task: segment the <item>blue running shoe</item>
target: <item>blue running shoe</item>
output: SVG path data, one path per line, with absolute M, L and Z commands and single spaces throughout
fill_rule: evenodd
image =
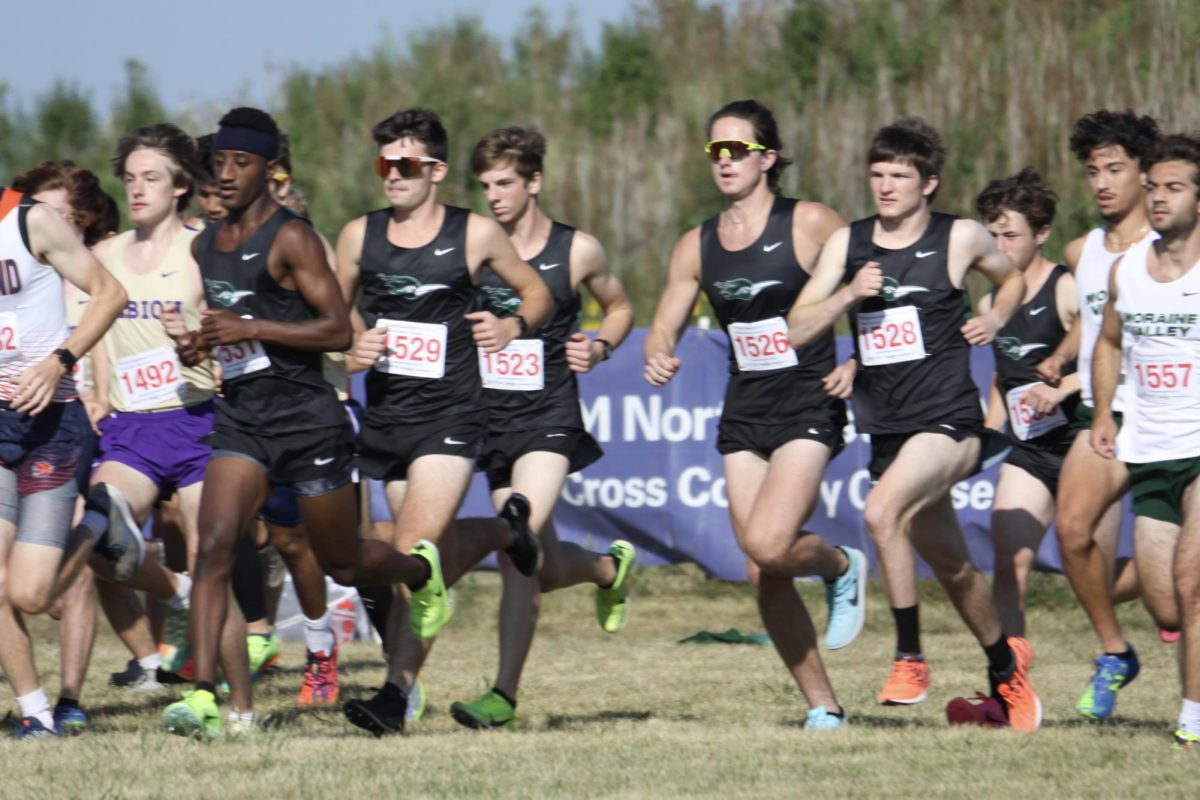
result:
M 804 730 L 827 730 L 839 728 L 846 724 L 844 717 L 837 716 L 830 713 L 822 706 L 818 706 L 809 711 L 805 722 L 803 726 Z
M 839 547 L 847 556 L 849 565 L 845 573 L 826 585 L 826 595 L 829 608 L 829 620 L 824 639 L 826 649 L 835 650 L 850 645 L 861 631 L 865 620 L 866 602 L 866 585 L 868 574 L 867 560 L 863 552 L 855 548 Z
M 89 719 L 86 713 L 78 706 L 66 707 L 57 704 L 53 710 L 53 717 L 55 725 L 62 735 L 78 735 L 86 729 Z
M 1140 670 L 1140 665 L 1135 650 L 1130 646 L 1128 659 L 1109 654 L 1103 654 L 1095 660 L 1096 670 L 1086 690 L 1076 705 L 1078 713 L 1089 719 L 1100 720 L 1109 718 L 1114 712 L 1117 692 L 1136 678 Z
M 17 730 L 7 734 L 8 738 L 28 740 L 58 737 L 62 735 L 56 728 L 48 728 L 39 720 L 35 717 L 24 717 L 19 720 Z

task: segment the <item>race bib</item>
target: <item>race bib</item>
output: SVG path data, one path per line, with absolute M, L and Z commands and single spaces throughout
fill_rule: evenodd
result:
M 889 364 L 922 359 L 926 356 L 925 347 L 917 310 L 915 306 L 902 306 L 875 312 L 860 312 L 857 316 L 857 337 L 863 364 L 869 366 Z
M 20 349 L 17 314 L 13 312 L 0 313 L 0 362 L 9 360 L 19 357 Z
M 1133 377 L 1138 399 L 1158 405 L 1192 405 L 1196 400 L 1196 365 L 1187 359 L 1186 355 L 1165 355 L 1151 356 L 1140 354 L 1133 351 Z
M 1068 424 L 1068 420 L 1060 407 L 1056 406 L 1050 413 L 1046 414 L 1037 411 L 1023 401 L 1024 396 L 1039 382 L 1035 382 L 1010 390 L 1006 395 L 1006 400 L 1012 432 L 1019 440 L 1024 441 L 1036 438 L 1050 431 Z
M 125 407 L 132 409 L 145 409 L 178 399 L 183 388 L 180 364 L 174 350 L 170 346 L 119 358 L 116 365 L 119 390 Z
M 512 391 L 535 391 L 544 389 L 544 342 L 540 339 L 513 339 L 502 351 L 494 353 L 486 353 L 482 348 L 478 348 L 479 366 L 483 388 Z
M 222 371 L 222 380 L 230 380 L 248 374 L 264 370 L 270 366 L 271 362 L 261 342 L 257 340 L 245 340 L 233 345 L 219 345 L 214 349 Z
M 764 371 L 796 366 L 798 362 L 795 350 L 791 346 L 789 341 L 786 321 L 781 317 L 774 317 L 752 323 L 731 323 L 728 327 L 728 332 L 739 371 Z
M 379 319 L 377 325 L 386 328 L 385 353 L 376 364 L 376 369 L 392 374 L 431 379 L 440 379 L 444 377 L 447 336 L 447 327 L 443 324 L 437 324 Z

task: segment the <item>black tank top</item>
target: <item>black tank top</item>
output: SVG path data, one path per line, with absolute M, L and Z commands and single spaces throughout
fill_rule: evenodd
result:
M 936 423 L 953 423 L 974 427 L 983 425 L 979 394 L 969 371 L 969 346 L 959 331 L 969 311 L 966 291 L 952 285 L 947 267 L 950 235 L 956 216 L 934 213 L 924 234 L 911 246 L 893 251 L 871 241 L 877 216 L 855 221 L 851 226 L 846 277 L 848 283 L 867 261 L 879 262 L 885 279 L 882 293 L 859 304 L 849 315 L 859 363 L 853 394 L 856 430 L 867 433 L 912 433 Z M 892 363 L 867 364 L 898 348 L 914 348 L 913 341 L 924 344 L 924 355 Z M 890 314 L 886 320 L 879 319 L 883 312 Z
M 1057 283 L 1069 271 L 1064 265 L 1055 265 L 1042 286 L 1030 301 L 1022 305 L 998 333 L 993 345 L 996 368 L 1001 395 L 1006 401 L 1011 390 L 1041 381 L 1036 372 L 1037 365 L 1054 351 L 1068 332 L 1062 326 L 1056 299 Z M 1060 426 L 1035 439 L 1039 442 L 1057 442 L 1068 437 L 1071 429 L 1066 426 Z M 1075 422 L 1079 396 L 1076 392 L 1060 405 L 1068 422 Z M 1064 369 L 1064 375 L 1074 372 L 1075 367 L 1073 362 Z M 1010 418 L 1010 430 L 1015 431 L 1016 427 L 1011 419 L 1012 411 L 1005 402 Z
M 794 349 L 786 341 L 786 315 L 810 276 L 798 263 L 793 244 L 794 199 L 776 197 L 762 235 L 750 246 L 734 253 L 723 248 L 717 233 L 718 215 L 704 222 L 700 231 L 701 285 L 721 325 L 730 338 L 730 373 L 721 420 L 762 424 L 784 424 L 799 420 L 837 424 L 846 417 L 844 403 L 825 394 L 820 380 L 835 367 L 835 344 L 832 330 L 805 347 Z M 778 365 L 770 368 L 750 368 L 774 363 Z
M 238 344 L 213 354 L 222 367 L 222 389 L 225 400 L 217 405 L 216 422 L 261 435 L 271 435 L 318 428 L 336 427 L 345 424 L 345 415 L 332 387 L 322 377 L 322 354 L 267 342 Z M 216 237 L 224 222 L 209 226 L 198 236 L 198 261 L 209 308 L 224 309 L 240 315 L 280 322 L 298 322 L 313 319 L 314 314 L 299 291 L 283 289 L 268 271 L 268 255 L 280 227 L 294 220 L 309 223 L 282 206 L 236 249 L 228 252 L 216 250 Z M 261 369 L 250 368 L 239 376 L 230 360 L 254 355 L 250 348 L 261 346 L 270 363 Z
M 553 221 L 550 233 L 544 249 L 528 262 L 547 284 L 554 302 L 554 310 L 549 320 L 528 338 L 542 339 L 544 351 L 544 388 L 540 391 L 513 391 L 497 389 L 483 389 L 488 411 L 488 427 L 490 432 L 522 431 L 553 427 L 583 428 L 575 374 L 567 366 L 565 343 L 578 327 L 581 307 L 578 293 L 571 287 L 570 256 L 575 228 Z M 520 299 L 499 276 L 487 269 L 480 278 L 480 298 L 483 307 L 500 317 L 512 316 L 520 304 Z
M 390 208 L 369 213 L 360 264 L 361 289 L 358 307 L 367 327 L 374 328 L 381 319 L 445 326 L 444 376 L 437 378 L 392 374 L 373 368 L 367 376 L 367 419 L 378 423 L 425 422 L 454 414 L 478 412 L 482 409 L 479 373 L 471 323 L 463 316 L 476 310 L 475 294 L 466 259 L 467 223 L 470 211 L 445 205 L 443 225 L 431 243 L 418 248 L 402 248 L 391 243 L 386 236 L 392 213 Z

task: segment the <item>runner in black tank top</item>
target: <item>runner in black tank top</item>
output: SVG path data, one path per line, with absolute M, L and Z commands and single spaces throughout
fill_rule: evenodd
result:
M 993 593 L 1003 627 L 1012 634 L 1025 636 L 1024 600 L 1027 583 L 1040 544 L 1055 513 L 1058 476 L 1074 437 L 1075 409 L 1079 401 L 1080 377 L 1068 363 L 1058 386 L 1051 387 L 1038 378 L 1038 365 L 1060 345 L 1079 313 L 1075 279 L 1066 267 L 1054 264 L 1042 254 L 1055 211 L 1055 196 L 1031 168 L 989 184 L 977 198 L 976 208 L 1001 249 L 1025 277 L 1027 299 L 1001 329 L 993 343 L 995 368 L 985 424 L 997 430 L 1007 423 L 1012 449 L 1000 470 L 991 515 L 991 529 L 995 558 Z M 994 302 L 994 294 L 980 298 L 979 310 L 985 314 Z
M 200 504 L 200 543 L 191 601 L 191 633 L 198 690 L 166 709 L 164 724 L 172 733 L 215 737 L 222 727 L 214 690 L 217 647 L 226 618 L 229 577 L 235 546 L 265 500 L 273 483 L 294 488 L 312 548 L 323 569 L 342 585 L 397 583 L 419 586 L 440 582 L 436 555 L 408 556 L 381 542 L 360 542 L 354 524 L 356 502 L 350 478 L 353 444 L 348 425 L 332 389 L 320 377 L 320 352 L 344 349 L 352 337 L 348 313 L 318 238 L 307 223 L 281 210 L 267 192 L 267 181 L 279 150 L 279 131 L 271 117 L 258 109 L 239 108 L 224 116 L 214 143 L 214 168 L 229 215 L 207 236 L 192 243 L 210 303 L 198 332 L 176 331 L 180 360 L 191 365 L 214 350 L 223 366 L 226 398 L 218 411 Z M 245 650 L 228 673 L 236 728 L 252 726 L 255 722 Z
M 435 112 L 419 108 L 397 112 L 374 127 L 373 136 L 379 147 L 375 165 L 390 207 L 353 220 L 342 229 L 337 246 L 339 284 L 356 309 L 356 337 L 347 369 L 368 369 L 368 404 L 360 437 L 360 465 L 366 475 L 383 480 L 392 518 L 392 543 L 440 563 L 437 543 L 444 535 L 456 536 L 455 562 L 442 565 L 451 583 L 490 551 L 505 550 L 523 575 L 536 571 L 539 554 L 537 540 L 527 528 L 528 507 L 520 497 L 500 517 L 474 521 L 461 530 L 452 524 L 472 476 L 485 425 L 476 348 L 496 354 L 521 333 L 535 331 L 552 309 L 548 290 L 535 272 L 519 258 L 496 222 L 438 202 L 437 186 L 447 175 L 447 134 Z M 376 735 L 402 732 L 412 682 L 427 647 L 420 640 L 433 637 L 451 616 L 441 575 L 407 599 L 397 595 L 388 640 L 389 679 L 375 698 L 349 700 L 343 708 L 350 722 Z M 522 299 L 512 318 L 502 319 L 487 311 L 475 310 L 475 286 L 484 267 L 491 267 Z
M 716 445 L 722 454 L 731 521 L 739 544 L 748 557 L 748 576 L 755 585 L 760 615 L 787 668 L 812 707 L 805 727 L 832 728 L 843 724 L 843 711 L 821 664 L 810 617 L 794 586 L 794 577 L 818 575 L 825 580 L 831 612 L 824 642 L 830 650 L 850 645 L 861 629 L 865 612 L 866 558 L 853 547 L 835 547 L 802 528 L 815 507 L 824 467 L 841 447 L 845 397 L 849 394 L 854 365 L 834 369 L 832 334 L 825 332 L 810 346 L 794 349 L 788 342 L 786 313 L 805 283 L 828 234 L 843 223 L 839 215 L 823 205 L 778 197 L 778 174 L 788 163 L 780 154 L 781 142 L 772 113 L 756 100 L 730 102 L 709 119 L 707 147 L 714 181 L 725 204 L 721 214 L 682 236 L 672 255 L 667 283 L 645 342 L 645 377 L 654 387 L 667 385 L 681 366 L 673 352 L 700 291 L 704 290 L 731 342 L 731 374 Z
M 593 236 L 549 219 L 538 205 L 545 140 L 537 131 L 514 127 L 488 132 L 475 146 L 471 164 L 490 208 L 516 250 L 546 283 L 555 303 L 554 314 L 535 336 L 517 338 L 501 353 L 479 355 L 489 416 L 488 431 L 480 462 L 487 475 L 494 507 L 502 511 L 516 496 L 529 499 L 531 529 L 537 533 L 545 558 L 536 579 L 520 576 L 505 556 L 499 559 L 504 585 L 499 663 L 494 685 L 475 700 L 454 702 L 450 708 L 455 720 L 471 728 L 503 728 L 512 726 L 519 682 L 536 626 L 539 593 L 579 583 L 595 583 L 597 618 L 603 630 L 615 633 L 627 619 L 627 578 L 636 553 L 631 543 L 615 540 L 606 554 L 589 552 L 573 542 L 559 542 L 551 516 L 569 472 L 580 470 L 601 456 L 600 447 L 583 428 L 575 372 L 588 372 L 621 344 L 632 326 L 632 313 L 620 281 L 608 270 L 603 248 Z M 511 313 L 517 302 L 510 288 L 489 270 L 480 279 L 484 306 L 501 318 Z M 586 285 L 604 314 L 595 340 L 579 331 L 580 285 Z
M 834 232 L 826 243 L 813 274 L 788 318 L 792 344 L 803 344 L 826 332 L 843 312 L 850 315 L 861 365 L 854 396 L 856 427 L 871 433 L 871 476 L 877 481 L 867 496 L 863 517 L 874 541 L 897 628 L 897 648 L 890 675 L 877 699 L 883 704 L 913 704 L 925 700 L 931 677 L 920 647 L 914 546 L 944 585 L 987 655 L 991 696 L 980 706 L 958 697 L 946 707 L 950 722 L 1007 722 L 1024 731 L 1040 726 L 1042 705 L 1027 679 L 1032 649 L 1024 639 L 1006 636 L 982 575 L 972 564 L 949 496 L 953 486 L 980 468 L 983 448 L 978 394 L 970 379 L 967 345 L 988 345 L 1021 303 L 1024 281 L 981 224 L 933 213 L 928 206 L 939 186 L 945 153 L 940 134 L 919 118 L 904 118 L 875 132 L 868 154 L 869 180 L 878 215 Z M 968 269 L 976 269 L 1000 289 L 990 312 L 966 320 L 964 283 Z

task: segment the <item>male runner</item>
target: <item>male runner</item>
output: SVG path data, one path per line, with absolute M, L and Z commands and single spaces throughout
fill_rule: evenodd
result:
M 1183 632 L 1178 644 L 1183 699 L 1174 738 L 1177 749 L 1200 750 L 1200 490 L 1196 479 L 1200 474 L 1200 262 L 1200 134 L 1167 136 L 1142 159 L 1149 219 L 1159 239 L 1144 238 L 1120 257 L 1111 270 L 1101 336 L 1096 343 L 1092 368 L 1095 410 L 1091 440 L 1100 458 L 1119 458 L 1127 464 L 1132 488 L 1137 569 L 1145 605 L 1161 628 Z M 1119 381 L 1128 386 L 1123 423 L 1117 423 L 1113 406 Z
M 359 465 L 366 475 L 383 481 L 394 520 L 393 543 L 404 547 L 419 537 L 440 542 L 465 496 L 486 429 L 476 347 L 497 354 L 513 339 L 538 327 L 551 313 L 551 296 L 536 271 L 520 259 L 499 223 L 438 201 L 438 186 L 447 174 L 447 134 L 438 116 L 426 108 L 402 110 L 379 123 L 372 133 L 379 148 L 376 166 L 390 205 L 350 222 L 338 236 L 338 276 L 345 298 L 356 299 L 354 369 L 372 368 L 367 380 L 367 405 L 359 442 Z M 388 682 L 373 699 L 349 701 L 344 708 L 349 721 L 377 735 L 402 732 L 407 696 L 416 672 L 403 654 L 427 650 L 449 610 L 428 629 L 415 625 L 404 632 L 405 604 L 397 597 L 388 638 Z M 538 567 L 538 545 L 527 526 L 528 502 L 515 494 L 498 519 L 476 525 L 487 550 L 506 550 L 520 573 L 531 576 Z M 521 298 L 511 317 L 501 319 L 488 310 L 475 311 L 475 286 L 486 265 Z M 445 562 L 453 575 L 463 573 L 467 559 L 459 558 Z M 423 608 L 424 600 L 414 594 L 412 608 Z
M 857 428 L 872 435 L 869 471 L 875 484 L 867 497 L 863 516 L 877 548 L 879 565 L 897 626 L 897 651 L 891 674 L 878 699 L 884 704 L 913 704 L 925 699 L 930 675 L 920 646 L 914 548 L 931 567 L 987 656 L 990 692 L 977 707 L 958 697 L 946 707 L 950 722 L 980 721 L 1030 731 L 1041 725 L 1041 704 L 1027 678 L 1033 650 L 1023 638 L 1005 636 L 984 576 L 972 563 L 949 496 L 953 485 L 981 469 L 983 446 L 979 396 L 969 372 L 969 345 L 987 345 L 1020 305 L 1025 282 L 980 223 L 930 211 L 930 204 L 938 188 L 945 154 L 940 134 L 922 120 L 906 117 L 876 132 L 867 157 L 877 214 L 834 232 L 823 249 L 814 273 L 789 317 L 792 344 L 803 345 L 830 328 L 842 312 L 850 315 L 860 365 L 853 392 Z M 991 311 L 964 322 L 966 272 L 975 269 L 998 287 Z
M 1053 519 L 1059 471 L 1072 441 L 1079 380 L 1073 371 L 1052 388 L 1037 378 L 1036 366 L 1061 343 L 1079 313 L 1074 280 L 1067 268 L 1048 260 L 1042 252 L 1055 214 L 1056 197 L 1031 167 L 1012 176 L 989 183 L 976 200 L 976 209 L 1001 250 L 1024 276 L 1026 288 L 1022 304 L 992 342 L 996 366 L 984 425 L 999 431 L 1007 422 L 1012 448 L 999 473 L 991 518 L 994 553 L 993 595 L 1003 629 L 1014 635 L 1025 636 L 1025 593 L 1039 545 Z M 994 296 L 988 294 L 979 301 L 980 314 L 988 312 Z
M 505 553 L 498 556 L 504 589 L 501 599 L 499 665 L 493 687 L 471 702 L 454 702 L 449 709 L 457 722 L 472 728 L 505 728 L 514 724 L 518 683 L 531 645 L 539 609 L 539 593 L 585 582 L 596 583 L 596 609 L 601 628 L 614 633 L 626 622 L 627 582 L 636 551 L 631 543 L 618 539 L 606 554 L 592 553 L 573 543 L 559 543 L 550 517 L 568 474 L 582 469 L 602 456 L 599 446 L 584 429 L 575 374 L 588 372 L 622 343 L 633 325 L 633 313 L 619 279 L 609 271 L 602 246 L 593 236 L 549 219 L 539 203 L 546 141 L 537 130 L 511 127 L 491 131 L 480 139 L 472 152 L 472 168 L 492 212 L 516 250 L 548 285 L 554 302 L 554 315 L 535 335 L 519 337 L 498 353 L 479 352 L 479 364 L 487 409 L 487 432 L 480 461 L 498 512 L 516 495 L 528 498 L 531 529 L 537 533 L 545 560 L 536 578 L 521 576 Z M 502 319 L 512 314 L 521 299 L 489 269 L 480 278 L 484 308 Z M 595 339 L 579 331 L 580 287 L 585 285 L 602 308 L 603 320 Z M 462 521 L 457 530 L 468 532 L 472 521 Z
M 225 617 L 230 573 L 236 544 L 268 495 L 272 482 L 294 488 L 313 548 L 323 568 L 341 584 L 405 582 L 415 588 L 436 589 L 441 583 L 435 545 L 422 541 L 414 555 L 403 555 L 384 543 L 358 541 L 351 473 L 353 442 L 343 408 L 321 374 L 321 352 L 346 348 L 352 339 L 348 315 L 320 243 L 310 225 L 274 202 L 266 187 L 279 150 L 279 130 L 271 116 L 255 108 L 237 108 L 222 117 L 214 142 L 214 168 L 227 217 L 198 236 L 192 248 L 203 277 L 207 304 L 199 332 L 187 332 L 177 339 L 181 360 L 188 365 L 212 351 L 221 364 L 224 401 L 218 407 L 200 507 L 201 542 L 195 570 L 190 618 L 197 688 L 166 710 L 165 725 L 173 732 L 214 737 L 222 731 L 215 700 L 216 647 Z M 244 660 L 226 658 L 223 667 L 231 681 L 234 731 L 255 724 L 250 687 L 232 679 L 248 671 Z M 443 596 L 432 598 L 428 606 L 440 613 Z
M 31 640 L 21 615 L 46 611 L 58 594 L 69 587 L 88 558 L 91 541 L 126 575 L 137 569 L 142 553 L 139 533 L 120 524 L 106 531 L 109 513 L 116 513 L 105 486 L 94 487 L 83 520 L 72 532 L 71 521 L 79 488 L 78 474 L 91 429 L 70 373 L 75 362 L 97 342 L 127 301 L 123 289 L 87 249 L 75 229 L 48 205 L 37 203 L 12 190 L 0 189 L 0 426 L 0 663 L 22 710 L 18 736 L 46 736 L 58 733 L 35 667 Z M 62 283 L 64 277 L 92 298 L 76 329 L 68 335 Z
M 1038 371 L 1051 386 L 1060 378 L 1063 364 L 1077 355 L 1082 400 L 1078 410 L 1079 430 L 1065 460 L 1060 477 L 1056 526 L 1063 568 L 1100 641 L 1102 652 L 1095 662 L 1095 672 L 1075 708 L 1082 716 L 1102 720 L 1114 713 L 1117 691 L 1136 678 L 1140 666 L 1135 651 L 1125 638 L 1115 612 L 1114 588 L 1132 583 L 1134 565 L 1126 564 L 1127 574 L 1114 579 L 1114 560 L 1120 536 L 1121 516 L 1120 499 L 1128 488 L 1128 470 L 1120 461 L 1103 459 L 1095 452 L 1089 440 L 1093 403 L 1091 372 L 1092 353 L 1101 328 L 1111 267 L 1121 254 L 1144 239 L 1155 237 L 1147 216 L 1144 192 L 1145 175 L 1138 162 L 1153 148 L 1159 137 L 1157 123 L 1149 117 L 1100 109 L 1077 120 L 1070 142 L 1074 155 L 1086 168 L 1088 186 L 1104 224 L 1066 245 L 1065 263 L 1075 276 L 1081 314 L 1072 333 Z M 1126 389 L 1119 384 L 1113 405 L 1118 421 L 1127 404 Z M 1126 588 L 1121 594 L 1137 596 Z

